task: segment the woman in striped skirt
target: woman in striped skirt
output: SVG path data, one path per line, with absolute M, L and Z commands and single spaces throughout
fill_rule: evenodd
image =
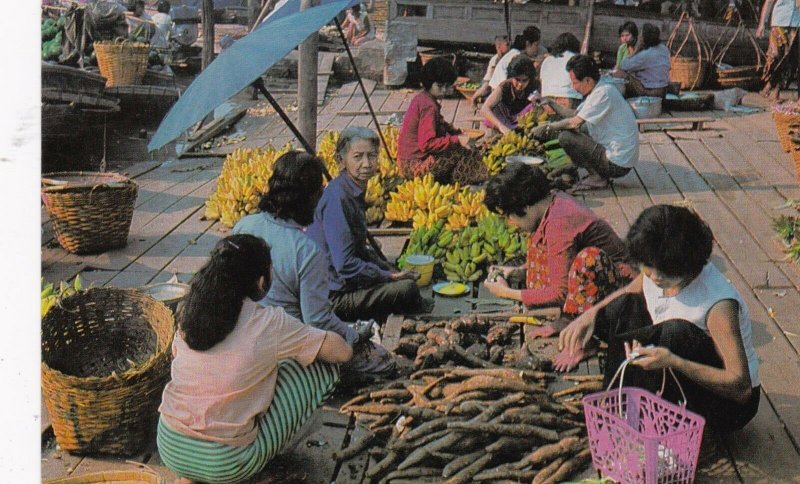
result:
M 165 388 L 160 409 L 157 443 L 161 460 L 185 482 L 237 482 L 251 477 L 261 471 L 276 454 L 281 451 L 331 392 L 338 380 L 338 365 L 352 358 L 352 349 L 339 335 L 309 326 L 286 314 L 282 308 L 257 305 L 270 287 L 271 260 L 268 245 L 258 237 L 242 234 L 222 239 L 212 251 L 210 260 L 193 278 L 190 291 L 177 317 L 178 329 L 173 344 L 172 379 Z

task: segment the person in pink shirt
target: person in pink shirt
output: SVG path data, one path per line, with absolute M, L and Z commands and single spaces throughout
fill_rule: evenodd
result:
M 630 270 L 625 263 L 625 247 L 622 241 L 608 224 L 570 195 L 562 192 L 551 192 L 548 180 L 539 168 L 521 163 L 511 163 L 498 175 L 489 180 L 484 203 L 493 212 L 507 216 L 509 223 L 530 234 L 526 261 L 523 267 L 495 266 L 489 268 L 490 276 L 484 284 L 494 296 L 522 301 L 528 307 L 561 306 L 565 318 L 553 326 L 542 327 L 531 336 L 549 336 L 628 281 Z M 507 280 L 515 278 L 517 270 L 524 272 L 525 288 L 517 289 L 511 288 Z
M 486 180 L 488 174 L 478 151 L 471 148 L 469 137 L 446 121 L 441 114 L 441 106 L 438 100 L 450 93 L 457 76 L 456 70 L 446 58 L 433 58 L 422 67 L 421 80 L 424 89 L 413 98 L 404 117 L 398 137 L 397 163 L 400 170 L 406 178 L 421 177 L 431 172 L 437 182 L 444 183 L 458 182 L 464 184 L 478 183 Z
M 247 234 L 236 234 L 220 240 L 212 251 L 209 262 L 192 278 L 190 290 L 178 312 L 170 380 L 163 392 L 157 438 L 159 453 L 164 464 L 180 477 L 180 482 L 238 482 L 259 473 L 277 453 L 284 449 L 315 410 L 331 393 L 338 379 L 338 365 L 352 358 L 352 348 L 336 333 L 321 330 L 291 317 L 280 307 L 259 305 L 270 287 L 271 261 L 269 248 L 263 239 Z

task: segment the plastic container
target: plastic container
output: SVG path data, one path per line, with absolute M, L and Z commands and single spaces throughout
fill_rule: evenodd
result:
M 142 287 L 140 290 L 146 294 L 163 303 L 175 314 L 179 304 L 188 293 L 190 286 L 179 282 L 175 276 L 166 282 L 154 284 Z
M 662 112 L 662 98 L 656 97 L 643 96 L 629 99 L 628 101 L 634 111 L 636 118 L 651 118 L 660 116 Z
M 431 283 L 435 261 L 434 257 L 427 255 L 411 255 L 406 258 L 405 266 L 407 270 L 412 270 L 416 271 L 420 274 L 420 278 L 416 282 L 418 287 L 423 287 L 428 285 Z

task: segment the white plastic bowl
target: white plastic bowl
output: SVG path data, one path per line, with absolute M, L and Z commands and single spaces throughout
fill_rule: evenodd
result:
M 634 112 L 637 118 L 652 118 L 660 116 L 662 112 L 662 98 L 656 97 L 643 96 L 629 99 L 628 101 Z

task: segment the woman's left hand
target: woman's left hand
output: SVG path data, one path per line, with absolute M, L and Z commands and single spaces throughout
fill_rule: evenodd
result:
M 495 297 L 507 297 L 506 292 L 510 287 L 507 282 L 503 276 L 499 276 L 493 281 L 485 280 L 484 285 Z
M 634 340 L 630 344 L 626 342 L 624 344 L 627 358 L 633 352 L 637 352 L 640 356 L 630 363 L 646 370 L 651 370 L 669 368 L 673 368 L 677 357 L 668 349 L 664 347 L 643 347 L 638 341 Z

